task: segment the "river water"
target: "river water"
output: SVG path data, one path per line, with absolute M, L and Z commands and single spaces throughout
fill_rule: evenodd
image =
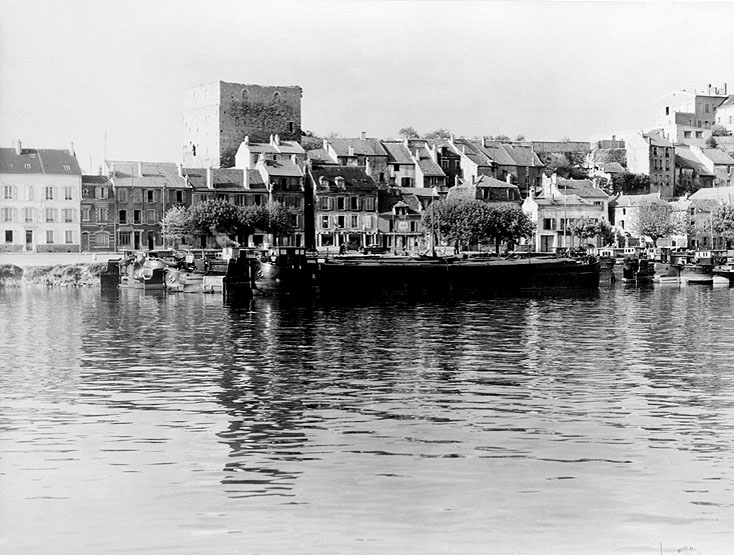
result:
M 0 553 L 27 554 L 304 554 L 515 554 L 724 554 L 734 552 L 734 290 L 690 287 L 627 288 L 619 285 L 594 292 L 430 300 L 393 298 L 354 303 L 270 298 L 226 302 L 218 295 L 165 295 L 123 290 L 105 293 L 97 289 L 13 289 L 0 292 Z

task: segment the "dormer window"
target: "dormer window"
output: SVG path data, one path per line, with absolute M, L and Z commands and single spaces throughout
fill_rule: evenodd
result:
M 31 169 L 31 164 L 29 163 L 25 163 L 27 164 L 24 164 L 25 169 Z
M 66 171 L 70 171 L 71 170 L 70 165 L 63 165 L 63 169 Z
M 345 179 L 341 176 L 337 176 L 335 179 L 336 186 L 341 189 L 344 189 L 345 187 Z

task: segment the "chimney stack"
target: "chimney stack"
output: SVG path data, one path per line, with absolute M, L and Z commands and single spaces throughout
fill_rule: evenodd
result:
M 274 137 L 274 142 L 275 146 L 280 146 L 280 138 L 278 134 L 275 134 Z
M 365 172 L 368 176 L 371 175 L 371 166 L 370 159 L 368 156 L 365 160 Z
M 354 145 L 350 144 L 348 148 L 348 156 L 352 157 L 353 155 L 354 157 L 355 153 Z
M 366 132 L 364 131 L 362 131 L 360 136 L 361 140 L 366 140 Z
M 18 140 L 15 147 L 16 154 L 19 155 L 22 153 L 22 145 L 21 140 Z
M 183 177 L 183 171 L 182 164 L 181 162 L 177 162 L 177 167 L 178 175 L 179 177 Z
M 139 176 L 142 177 L 143 177 L 143 164 L 141 160 L 138 164 Z
M 208 189 L 212 189 L 214 188 L 213 177 L 213 170 L 211 166 L 210 165 L 207 169 L 206 176 L 207 187 Z
M 247 135 L 246 137 L 245 135 L 244 141 L 243 141 L 245 145 L 249 145 L 249 135 Z
M 74 143 L 72 142 L 70 143 L 69 154 L 71 156 L 75 156 L 74 145 Z

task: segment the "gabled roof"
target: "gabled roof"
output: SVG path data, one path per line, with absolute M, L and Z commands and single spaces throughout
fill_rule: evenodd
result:
M 337 179 L 340 177 L 344 179 L 344 186 L 346 191 L 363 192 L 377 192 L 377 185 L 373 178 L 369 175 L 361 168 L 350 166 L 324 166 L 311 168 L 309 174 L 316 192 L 338 192 Z M 328 191 L 322 184 L 323 183 L 328 184 Z
M 76 157 L 67 150 L 47 149 L 22 149 L 19 155 L 15 148 L 0 148 L 0 174 L 34 174 L 57 175 L 72 175 L 81 176 L 81 170 L 78 164 Z
M 650 193 L 652 194 L 630 195 L 620 194 L 614 201 L 614 206 L 625 207 L 633 207 L 648 202 L 660 200 L 660 193 Z
M 494 160 L 485 152 L 478 149 L 476 144 L 471 141 L 464 139 L 455 139 L 454 144 L 458 151 L 466 156 L 474 163 L 479 166 L 491 166 Z
M 179 176 L 178 164 L 163 162 L 106 161 L 106 163 L 111 172 L 111 178 L 115 186 L 156 188 L 161 187 L 185 187 L 186 183 L 183 177 Z
M 579 180 L 571 179 L 557 179 L 556 184 L 557 189 L 565 194 L 575 194 L 586 199 L 607 199 L 610 197 L 606 193 L 597 187 L 595 187 L 592 181 L 583 179 Z
M 548 197 L 540 196 L 533 199 L 538 205 L 547 206 L 594 206 L 593 202 L 582 198 L 575 194 L 570 194 L 566 195 L 562 195 L 554 197 Z
M 703 154 L 715 164 L 722 165 L 734 165 L 734 159 L 723 151 L 716 148 L 703 148 L 702 150 Z
M 315 149 L 307 151 L 307 159 L 315 162 L 321 164 L 327 164 L 338 165 L 336 161 L 333 160 L 325 149 Z
M 695 170 L 700 176 L 709 176 L 713 175 L 706 167 L 700 159 L 692 150 L 688 145 L 679 145 L 675 147 L 675 165 L 681 167 L 686 167 Z
M 388 163 L 393 164 L 414 164 L 414 161 L 408 148 L 404 144 L 403 142 L 395 142 L 383 141 L 382 145 L 386 152 L 388 159 Z
M 627 170 L 618 162 L 615 161 L 611 162 L 607 162 L 602 165 L 602 170 L 606 173 L 623 173 Z
M 258 162 L 258 167 L 263 167 L 268 175 L 272 177 L 302 177 L 303 173 L 299 167 L 290 160 L 270 160 L 266 159 L 262 165 Z
M 107 177 L 108 176 L 101 175 L 82 175 L 82 184 L 107 185 L 112 185 Z
M 508 188 L 517 189 L 519 192 L 519 187 L 517 185 L 503 181 L 486 175 L 482 175 L 476 180 L 475 184 L 477 187 L 494 188 Z
M 688 196 L 692 200 L 700 200 L 709 199 L 728 204 L 734 204 L 734 187 L 712 187 L 710 188 L 703 188 Z
M 417 197 L 436 198 L 440 196 L 433 188 L 407 187 L 400 187 L 399 190 L 403 193 L 411 194 Z
M 373 139 L 369 138 L 365 139 L 356 138 L 352 139 L 344 138 L 333 138 L 328 140 L 329 144 L 331 145 L 338 156 L 343 157 L 349 156 L 349 147 L 354 146 L 354 156 L 381 156 L 386 157 L 388 156 L 379 139 Z
M 721 107 L 734 106 L 734 95 L 730 95 L 718 106 Z
M 544 165 L 538 156 L 530 146 L 513 145 L 503 144 L 503 147 L 514 161 L 517 166 L 532 167 L 543 167 Z
M 654 129 L 642 134 L 644 138 L 649 138 L 650 142 L 650 145 L 654 146 L 667 147 L 673 147 L 672 143 L 666 139 L 662 134 L 662 129 Z
M 228 168 L 224 169 L 220 168 L 211 169 L 213 189 L 220 191 L 243 191 L 245 187 L 244 184 L 244 174 L 245 170 Z M 183 171 L 192 187 L 196 190 L 208 190 L 207 168 L 186 168 Z
M 475 144 L 476 148 L 483 153 L 497 164 L 505 166 L 513 166 L 518 165 L 516 161 L 503 144 L 495 141 L 477 141 Z

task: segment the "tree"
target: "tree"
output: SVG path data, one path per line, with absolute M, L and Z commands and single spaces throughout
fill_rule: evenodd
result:
M 275 237 L 284 237 L 293 234 L 293 227 L 291 219 L 291 215 L 287 208 L 282 204 L 278 202 L 274 202 L 266 204 L 264 219 L 260 228 L 264 231 L 271 234 Z
M 512 206 L 497 206 L 495 207 L 490 207 L 490 212 L 489 225 L 485 231 L 488 236 L 494 238 L 496 252 L 499 252 L 501 242 L 514 243 L 520 239 L 530 237 L 534 231 L 535 225 L 529 217 L 520 208 Z
M 162 235 L 165 239 L 179 240 L 194 232 L 192 217 L 189 209 L 182 206 L 174 206 L 168 210 L 161 221 Z
M 728 241 L 734 240 L 734 206 L 727 204 L 718 205 L 712 212 L 711 219 L 711 225 L 714 232 L 723 238 Z
M 637 212 L 631 223 L 634 231 L 640 236 L 649 236 L 655 245 L 657 240 L 663 237 L 667 237 L 673 234 L 682 232 L 680 220 L 673 216 L 673 209 L 669 203 L 660 199 L 643 201 L 638 205 Z
M 423 138 L 428 139 L 446 139 L 451 138 L 452 132 L 443 128 L 441 128 L 434 131 L 425 134 Z
M 650 189 L 650 177 L 645 174 L 637 174 L 629 172 L 624 172 L 619 174 L 614 175 L 612 181 L 614 194 L 621 193 L 634 195 L 635 194 L 648 194 Z
M 506 142 L 507 141 L 511 141 L 510 137 L 504 134 L 500 134 L 493 137 L 489 138 L 496 141 Z
M 190 212 L 194 231 L 204 235 L 211 235 L 217 237 L 224 235 L 238 234 L 242 229 L 240 212 L 238 208 L 226 201 L 221 199 L 211 199 L 199 203 L 191 207 Z
M 611 225 L 604 220 L 598 220 L 587 217 L 580 217 L 575 223 L 571 231 L 574 236 L 587 240 L 596 237 L 601 237 L 604 245 L 612 244 L 614 240 L 614 232 Z
M 398 133 L 402 138 L 407 139 L 417 139 L 421 136 L 413 127 L 409 126 L 408 127 L 404 127 L 399 130 Z
M 712 136 L 706 139 L 705 144 L 708 148 L 716 148 L 718 147 L 718 143 L 715 137 L 712 134 Z
M 729 136 L 731 135 L 731 131 L 730 131 L 724 126 L 720 124 L 716 124 L 711 127 L 712 135 L 713 136 Z

